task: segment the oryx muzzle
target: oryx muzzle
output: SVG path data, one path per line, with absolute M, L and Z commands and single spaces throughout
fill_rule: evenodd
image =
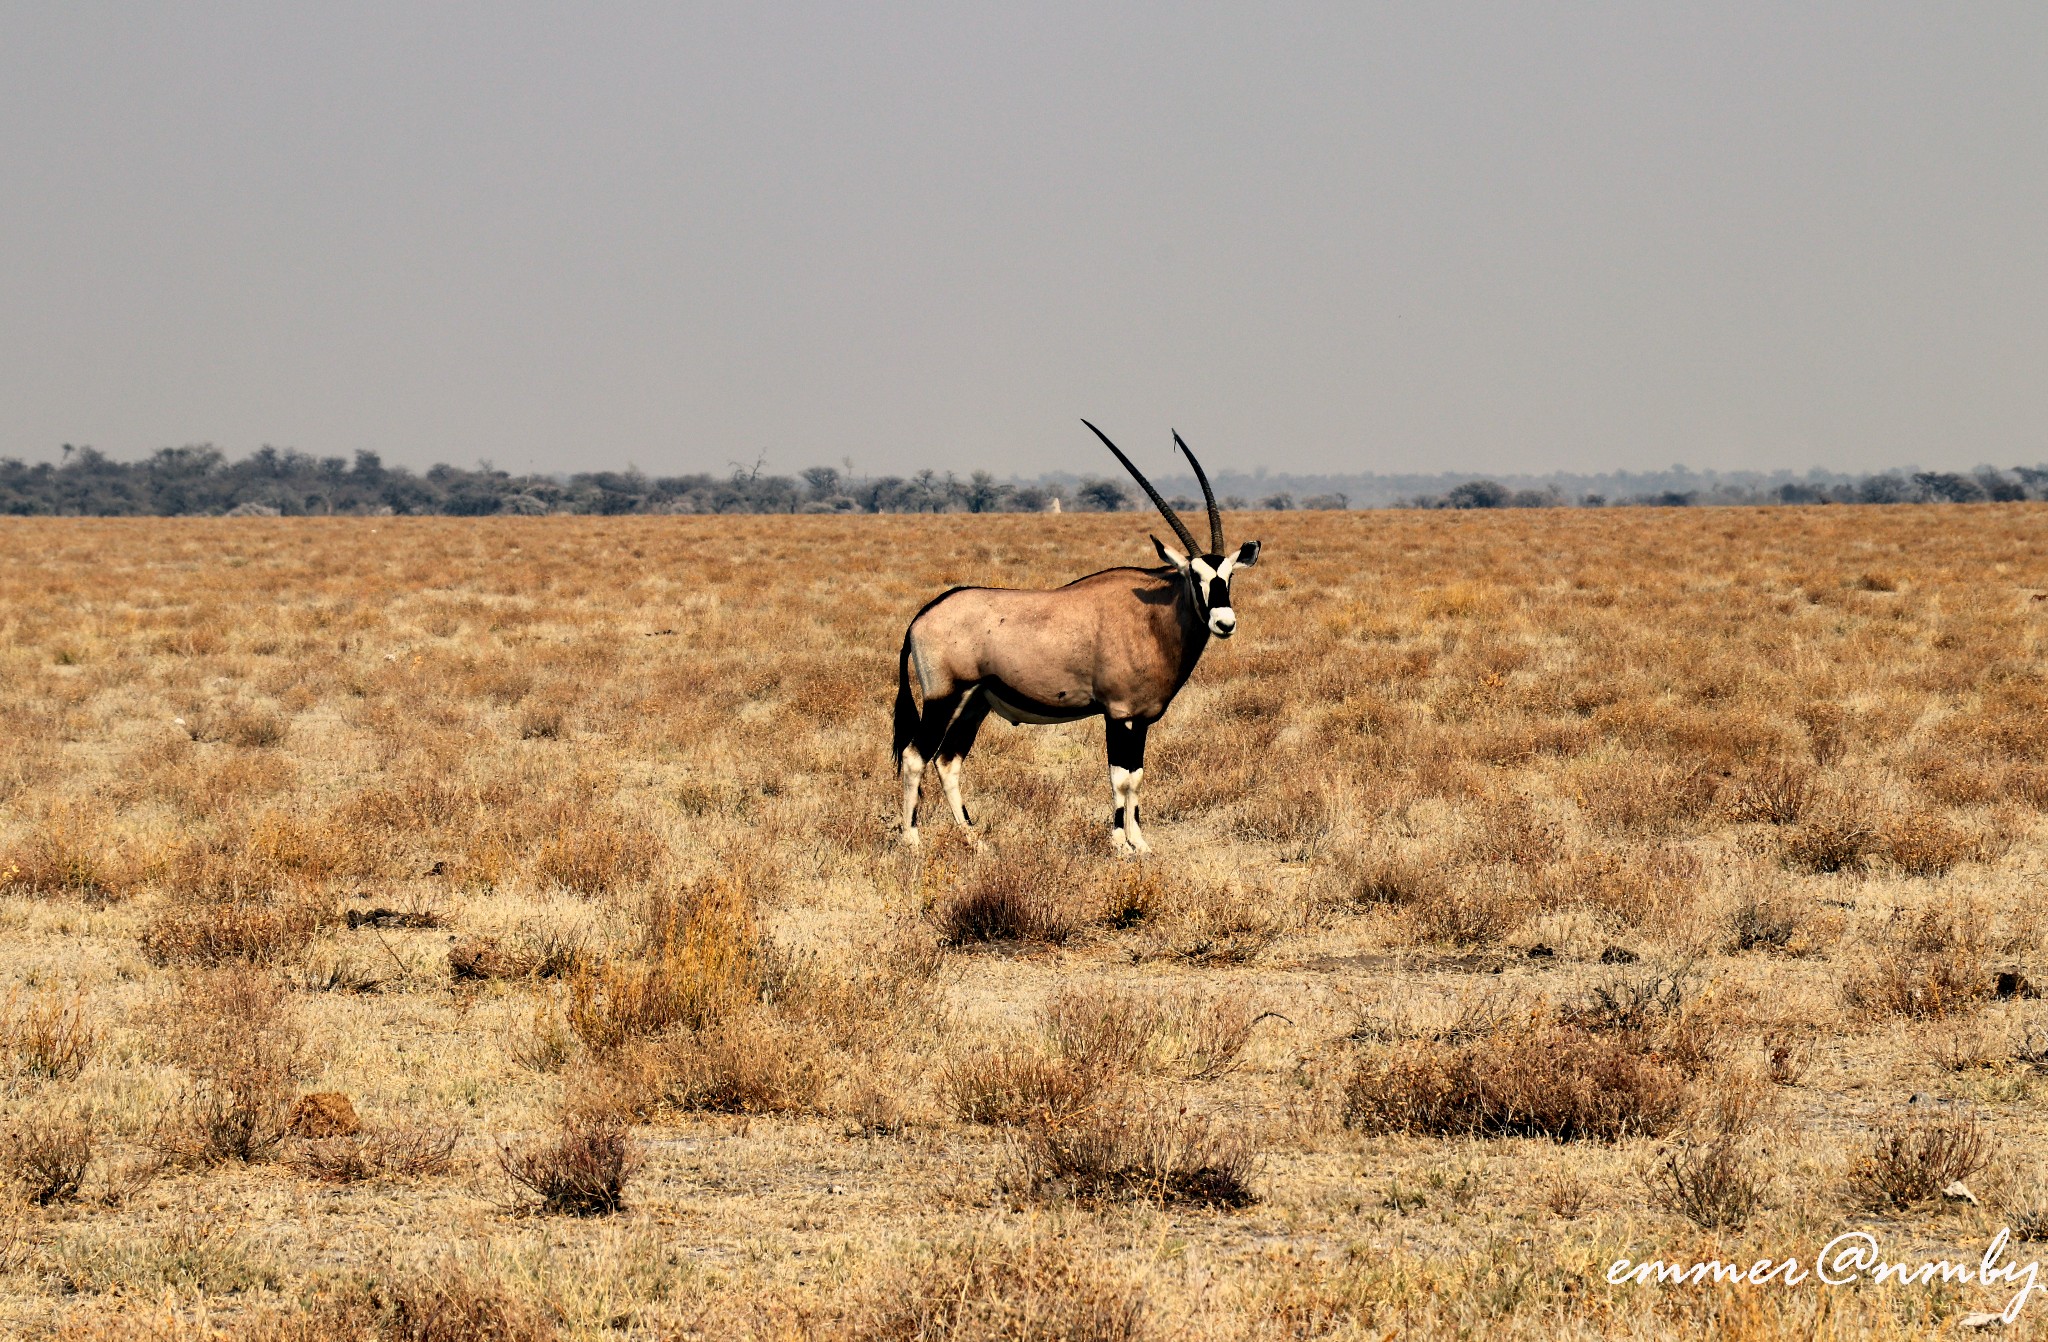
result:
M 1261 547 L 1255 540 L 1226 555 L 1221 516 L 1204 469 L 1176 432 L 1173 440 L 1192 466 L 1207 503 L 1211 546 L 1203 553 L 1182 521 L 1135 465 L 1094 424 L 1083 421 L 1126 468 L 1180 540 L 1180 550 L 1152 538 L 1163 568 L 1111 568 L 1050 591 L 967 587 L 948 590 L 921 609 L 907 627 L 900 654 L 894 742 L 902 786 L 903 839 L 917 843 L 917 808 L 925 763 L 934 760 L 953 818 L 964 827 L 971 825 L 960 791 L 961 769 L 982 723 L 991 710 L 1013 723 L 1052 723 L 1104 716 L 1113 811 L 1111 836 L 1117 848 L 1150 851 L 1139 826 L 1138 799 L 1147 734 L 1190 676 L 1211 636 L 1229 638 L 1237 627 L 1229 589 L 1235 570 L 1255 564 Z M 910 688 L 913 669 L 923 706 Z

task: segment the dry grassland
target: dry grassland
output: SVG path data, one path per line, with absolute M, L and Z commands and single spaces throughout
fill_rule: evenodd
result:
M 930 799 L 922 854 L 892 845 L 888 705 L 904 621 L 946 584 L 1050 585 L 1149 552 L 1133 516 L 6 521 L 0 536 L 0 1332 L 72 1339 L 1009 1338 L 1915 1336 L 2012 1294 L 1956 1284 L 1848 1288 L 1608 1285 L 1613 1259 L 1803 1258 L 1844 1228 L 1870 1228 L 1891 1258 L 1974 1260 L 2001 1225 L 2024 1262 L 2048 1235 L 2048 1009 L 2037 999 L 2048 835 L 2048 507 L 1283 514 L 1232 519 L 1268 550 L 1237 586 L 1244 633 L 1213 648 L 1151 743 L 1144 863 L 1111 858 L 1099 726 L 986 729 L 966 778 L 989 845 L 968 849 Z M 2043 1301 L 2007 1334 L 2042 1335 Z

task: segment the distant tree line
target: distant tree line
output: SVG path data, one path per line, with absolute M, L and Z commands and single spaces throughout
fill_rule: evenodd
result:
M 1112 510 L 1128 506 L 1130 496 L 1118 481 L 1088 478 L 1072 489 L 1062 482 L 1017 485 L 978 471 L 965 478 L 926 470 L 909 477 L 859 477 L 832 467 L 814 467 L 793 478 L 737 468 L 726 475 L 649 476 L 633 470 L 578 473 L 564 476 L 516 475 L 485 464 L 470 470 L 440 463 L 421 473 L 384 464 L 376 453 L 358 451 L 351 460 L 264 447 L 235 462 L 210 445 L 161 449 L 141 461 L 120 462 L 90 448 L 65 448 L 61 462 L 32 464 L 0 457 L 0 514 L 125 516 L 233 515 L 434 514 L 444 515 L 547 514 L 1047 511 L 1056 500 L 1069 509 Z
M 1790 481 L 1762 487 L 1719 481 L 1697 489 L 1666 489 L 1612 498 L 1595 492 L 1569 500 L 1555 487 L 1513 489 L 1491 479 L 1469 480 L 1438 494 L 1418 496 L 1403 502 L 1412 507 L 1454 509 L 1517 508 L 1569 506 L 1636 506 L 1856 504 L 2013 502 L 2048 498 L 2048 466 L 2014 467 L 2008 472 L 1986 466 L 1968 474 L 1941 472 L 1886 472 L 1830 482 Z
M 484 463 L 473 469 L 438 464 L 421 473 L 384 464 L 376 453 L 358 451 L 351 460 L 266 447 L 233 461 L 213 446 L 164 448 L 139 461 L 119 462 L 89 447 L 64 447 L 61 461 L 36 463 L 0 457 L 0 514 L 100 516 L 410 514 L 474 516 L 507 514 L 1039 512 L 1054 508 L 1109 512 L 1136 506 L 1137 494 L 1118 478 L 1047 476 L 1032 484 L 999 480 L 988 472 L 866 476 L 826 465 L 789 477 L 738 467 L 723 475 L 648 476 L 636 470 L 517 476 Z M 1425 508 L 1486 508 L 2020 501 L 2048 498 L 2048 467 L 1981 468 L 1969 474 L 1919 471 L 1805 479 L 1696 476 L 1674 467 L 1672 473 L 1633 479 L 1689 486 L 1616 494 L 1564 490 L 1556 480 L 1516 486 L 1489 479 L 1466 479 L 1435 492 L 1393 497 L 1382 489 L 1388 477 L 1308 477 L 1326 484 L 1348 480 L 1367 490 L 1370 501 Z M 1344 509 L 1355 505 L 1351 494 L 1327 488 L 1301 496 L 1271 486 L 1289 477 L 1220 477 L 1224 507 Z M 1176 510 L 1200 513 L 1192 481 L 1159 480 Z

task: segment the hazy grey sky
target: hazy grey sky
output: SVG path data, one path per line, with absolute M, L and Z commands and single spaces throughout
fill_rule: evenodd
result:
M 0 0 L 0 454 L 49 459 L 67 441 L 126 456 L 185 441 L 497 464 L 514 469 L 717 469 L 764 454 L 774 471 L 850 457 L 862 469 L 1104 469 L 1082 414 L 1163 471 L 1171 423 L 1216 465 L 1298 471 L 1944 465 L 2048 459 L 2048 5 L 1065 5 L 167 4 Z

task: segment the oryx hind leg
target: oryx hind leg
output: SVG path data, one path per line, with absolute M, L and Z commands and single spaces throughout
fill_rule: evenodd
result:
M 921 842 L 916 820 L 923 774 L 927 762 L 939 754 L 941 745 L 966 695 L 957 691 L 949 694 L 926 698 L 917 730 L 901 755 L 899 765 L 902 787 L 902 840 L 906 845 L 915 847 Z M 941 763 L 942 782 L 946 770 Z
M 971 750 L 979 730 L 989 711 L 988 697 L 977 686 L 967 690 L 965 699 L 942 739 L 935 762 L 946 798 L 956 824 L 972 832 L 972 822 L 964 804 L 961 789 L 961 782 L 965 759 Z
M 1140 827 L 1138 797 L 1143 775 L 1144 750 L 1150 722 L 1134 719 L 1120 720 L 1105 718 L 1105 731 L 1112 798 L 1112 845 L 1119 852 L 1147 853 L 1151 851 Z

